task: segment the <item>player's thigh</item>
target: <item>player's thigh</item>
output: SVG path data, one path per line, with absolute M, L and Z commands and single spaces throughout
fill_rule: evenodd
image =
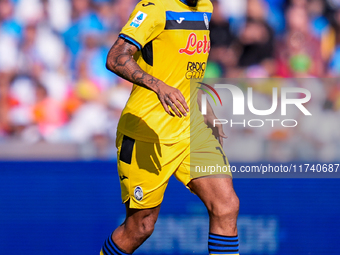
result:
M 182 183 L 190 188 L 188 184 L 191 180 L 203 177 L 213 176 L 217 175 L 227 177 L 231 177 L 231 172 L 229 167 L 229 163 L 220 144 L 212 134 L 210 129 L 206 128 L 200 135 L 194 138 L 190 139 L 190 150 L 175 173 L 175 175 Z

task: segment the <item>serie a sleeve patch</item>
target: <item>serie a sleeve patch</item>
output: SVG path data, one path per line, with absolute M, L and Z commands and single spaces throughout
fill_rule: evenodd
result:
M 147 16 L 147 14 L 140 11 L 138 11 L 138 12 L 135 16 L 130 24 L 130 26 L 138 28 L 140 26 Z

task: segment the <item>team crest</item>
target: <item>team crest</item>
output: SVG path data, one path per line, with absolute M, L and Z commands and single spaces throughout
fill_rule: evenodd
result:
M 143 198 L 143 191 L 141 187 L 139 186 L 137 186 L 134 191 L 134 196 L 137 201 L 141 201 Z
M 140 11 L 138 11 L 138 12 L 130 24 L 130 26 L 138 28 L 140 26 L 147 16 L 147 14 Z
M 205 12 L 203 16 L 204 16 L 204 22 L 207 29 L 209 29 L 209 20 L 207 15 L 206 14 Z

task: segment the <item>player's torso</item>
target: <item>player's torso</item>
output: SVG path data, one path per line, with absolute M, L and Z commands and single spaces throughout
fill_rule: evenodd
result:
M 200 0 L 196 7 L 190 7 L 179 0 L 155 0 L 154 4 L 162 4 L 164 8 L 165 25 L 164 29 L 157 37 L 147 44 L 134 57 L 138 64 L 143 70 L 161 80 L 167 84 L 180 90 L 186 99 L 189 106 L 190 104 L 190 80 L 203 78 L 210 49 L 209 26 L 212 10 L 212 5 L 210 0 Z M 175 137 L 182 136 L 184 130 L 188 131 L 190 123 L 190 118 L 173 118 L 166 114 L 155 93 L 139 86 L 135 85 L 132 92 L 125 111 L 133 112 L 145 121 L 148 126 L 156 132 L 160 140 L 174 141 Z
M 203 0 L 199 1 L 197 7 L 190 7 L 178 0 L 158 0 L 163 4 L 166 18 L 165 27 L 161 34 L 147 45 L 142 50 L 137 59 L 138 64 L 146 71 L 150 73 L 170 85 L 184 90 L 181 85 L 185 86 L 193 78 L 201 78 L 203 77 L 210 48 L 209 29 L 209 23 L 212 10 L 212 6 L 209 0 Z M 147 63 L 152 57 L 153 65 Z

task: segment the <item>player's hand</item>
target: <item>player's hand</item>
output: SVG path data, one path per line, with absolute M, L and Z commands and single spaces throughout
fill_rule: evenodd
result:
M 217 118 L 215 115 L 210 117 L 207 115 L 205 115 L 204 118 L 204 120 L 208 127 L 212 129 L 213 133 L 213 134 L 217 140 L 218 140 L 222 147 L 223 147 L 223 139 L 229 138 L 224 134 L 223 128 L 222 124 L 219 123 L 215 123 L 215 128 L 214 125 L 214 119 L 218 119 Z
M 180 118 L 183 116 L 187 116 L 187 112 L 189 112 L 189 107 L 188 107 L 184 97 L 181 92 L 177 89 L 167 85 L 165 83 L 161 83 L 158 87 L 158 91 L 156 92 L 161 103 L 164 109 L 169 115 L 174 116 L 174 112 Z M 172 111 L 170 111 L 169 107 L 170 107 Z

